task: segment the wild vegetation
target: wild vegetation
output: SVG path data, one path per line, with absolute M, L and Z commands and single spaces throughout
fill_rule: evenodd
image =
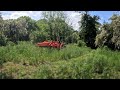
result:
M 21 18 L 15 19 L 3 20 L 1 13 L 0 16 L 0 79 L 119 79 L 120 77 L 120 55 L 119 48 L 120 50 L 119 32 L 120 18 L 119 14 L 113 14 L 110 19 L 111 21 L 110 23 L 104 22 L 106 23 L 101 24 L 97 21 L 101 18 L 98 16 L 91 16 L 88 11 L 83 12 L 79 12 L 77 13 L 82 13 L 82 17 L 80 22 L 79 20 L 80 27 L 80 31 L 75 31 L 72 26 L 67 23 L 67 18 L 66 14 L 62 11 L 43 11 L 42 14 L 43 15 L 43 19 L 37 20 L 39 21 L 34 20 L 29 17 L 25 16 L 19 17 Z M 37 42 L 41 42 L 45 40 L 51 40 L 63 42 L 67 45 L 63 48 L 59 50 L 54 48 L 48 48 L 38 47 L 35 45 Z

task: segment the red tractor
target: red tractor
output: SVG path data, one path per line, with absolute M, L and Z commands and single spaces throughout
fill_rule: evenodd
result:
M 45 42 L 41 42 L 37 43 L 37 46 L 42 47 L 51 47 L 61 49 L 64 45 L 64 43 L 60 43 L 57 41 L 43 41 Z

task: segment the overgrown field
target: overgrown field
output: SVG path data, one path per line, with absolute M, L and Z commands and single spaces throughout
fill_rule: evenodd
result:
M 112 51 L 107 48 L 99 48 L 95 50 L 93 50 L 87 47 L 79 47 L 76 45 L 70 44 L 68 45 L 64 48 L 60 50 L 54 49 L 37 47 L 33 44 L 29 42 L 19 42 L 19 44 L 17 45 L 13 45 L 11 44 L 4 47 L 0 47 L 0 78 L 3 79 L 102 79 L 100 78 L 106 79 L 110 79 L 108 78 L 115 79 L 113 78 L 117 79 L 120 78 L 120 52 L 116 51 Z

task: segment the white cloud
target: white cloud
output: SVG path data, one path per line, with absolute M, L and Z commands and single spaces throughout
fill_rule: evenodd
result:
M 77 12 L 71 11 L 69 11 L 67 12 L 69 17 L 67 18 L 71 19 L 68 21 L 73 24 L 71 25 L 73 26 L 75 30 L 79 30 L 79 26 L 78 22 L 79 22 L 81 18 L 81 14 L 80 14 Z
M 16 19 L 21 16 L 29 16 L 28 12 L 25 12 L 21 11 L 19 12 L 15 12 L 10 15 L 10 18 L 15 19 Z
M 11 12 L 9 11 L 7 12 L 11 14 L 7 14 L 3 15 L 3 19 L 16 19 L 21 16 L 30 16 L 26 13 L 28 12 L 19 11 L 18 13 L 17 11 Z
M 40 19 L 41 13 L 41 11 L 16 11 L 12 12 L 10 11 L 6 11 L 7 12 L 7 13 L 2 15 L 3 19 L 6 19 L 4 20 L 9 19 L 16 19 L 22 16 L 28 16 L 34 19 Z M 5 10 L 4 12 L 2 13 L 5 13 Z M 7 14 L 8 12 L 10 14 Z

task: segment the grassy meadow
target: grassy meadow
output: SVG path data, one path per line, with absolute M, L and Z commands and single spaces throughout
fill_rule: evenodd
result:
M 3 79 L 116 79 L 120 78 L 120 52 L 116 51 L 112 51 L 105 47 L 103 48 L 99 48 L 95 50 L 96 49 L 91 49 L 87 47 L 78 47 L 78 45 L 76 44 L 70 44 L 68 45 L 64 48 L 60 50 L 55 49 L 51 48 L 44 48 L 38 47 L 33 44 L 29 42 L 19 42 L 19 44 L 18 45 L 10 44 L 4 47 L 5 46 L 0 47 L 0 78 Z

